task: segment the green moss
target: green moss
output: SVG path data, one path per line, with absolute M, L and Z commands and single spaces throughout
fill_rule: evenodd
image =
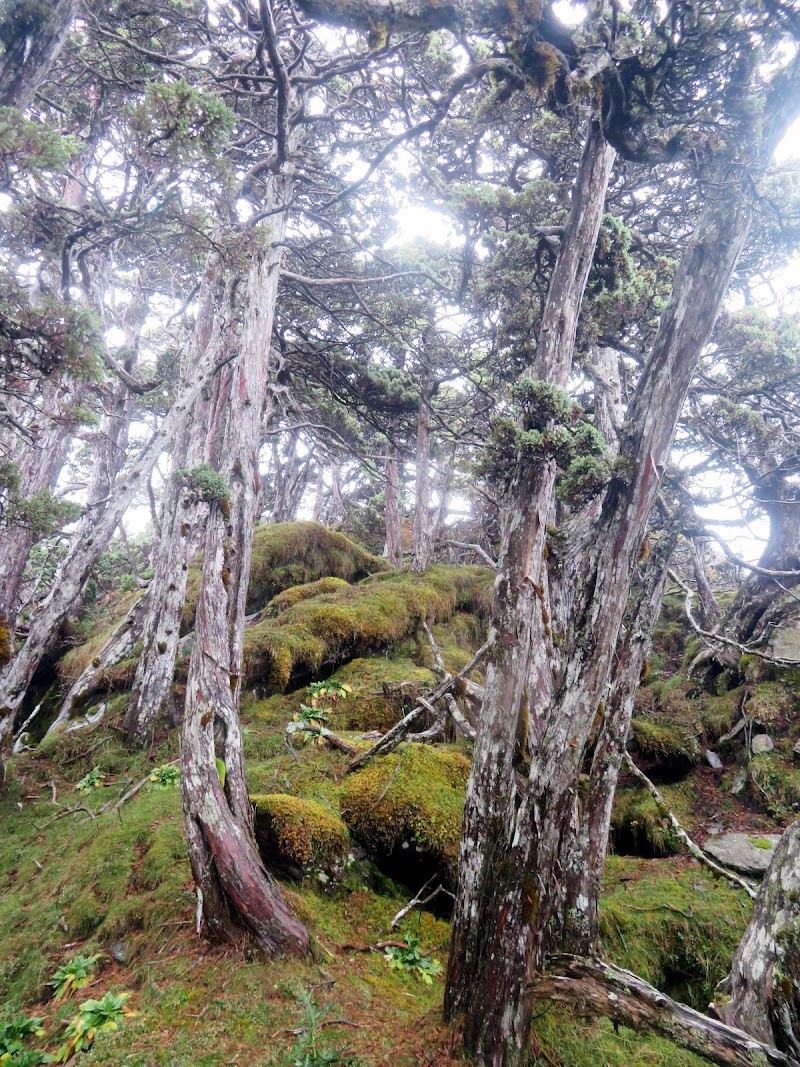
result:
M 484 603 L 492 572 L 478 567 L 433 566 L 423 575 L 403 570 L 375 576 L 358 584 L 301 600 L 275 618 L 266 618 L 245 633 L 244 661 L 248 683 L 264 682 L 278 689 L 285 689 L 294 671 L 316 672 L 325 664 L 352 657 L 367 650 L 390 646 L 414 630 L 421 619 L 435 621 L 449 618 L 456 609 L 475 608 Z
M 796 805 L 800 803 L 800 769 L 794 763 L 791 757 L 791 748 L 786 756 L 779 748 L 771 752 L 758 754 L 753 757 L 748 766 L 750 781 L 750 797 L 757 808 L 782 821 L 796 816 Z
M 346 863 L 349 843 L 347 828 L 339 817 L 323 805 L 314 801 L 283 794 L 251 796 L 255 811 L 256 834 L 266 865 L 280 869 L 296 868 L 303 874 L 322 871 L 328 876 L 339 877 Z
M 717 983 L 725 976 L 750 916 L 750 903 L 723 880 L 716 880 L 705 870 L 691 863 L 665 860 L 643 861 L 610 856 L 605 872 L 600 921 L 605 958 L 633 971 L 678 1000 L 704 1011 Z
M 455 881 L 463 808 L 469 763 L 462 754 L 453 750 L 416 745 L 410 745 L 399 753 L 375 761 L 364 770 L 347 778 L 341 793 L 342 817 L 353 833 L 369 851 L 377 855 L 390 855 L 405 842 L 414 843 L 438 865 L 442 877 L 451 886 Z
M 669 1041 L 642 1035 L 618 1026 L 605 1019 L 589 1020 L 581 1018 L 567 1009 L 537 1005 L 532 1030 L 532 1067 L 702 1067 L 708 1062 L 680 1049 Z
M 321 594 L 334 593 L 349 586 L 345 580 L 335 577 L 327 577 L 302 585 L 290 587 L 277 595 L 267 604 L 266 614 L 273 617 L 302 601 Z
M 689 765 L 699 762 L 700 754 L 696 740 L 687 730 L 677 728 L 665 722 L 657 722 L 640 718 L 632 720 L 631 727 L 633 736 L 643 756 L 648 759 L 661 760 L 683 760 Z
M 435 676 L 426 668 L 418 666 L 409 658 L 377 658 L 357 658 L 338 670 L 333 677 L 334 681 L 351 686 L 353 694 L 336 704 L 332 720 L 334 729 L 341 730 L 369 731 L 374 730 L 385 731 L 395 724 L 412 707 L 417 690 L 435 686 Z
M 679 852 L 680 847 L 671 828 L 648 792 L 643 789 L 618 789 L 612 816 L 612 844 L 616 850 L 643 856 L 664 856 Z

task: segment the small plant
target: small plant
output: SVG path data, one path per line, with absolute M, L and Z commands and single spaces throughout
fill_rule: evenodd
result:
M 319 1006 L 309 992 L 300 989 L 298 995 L 303 1007 L 301 1024 L 297 1031 L 299 1037 L 289 1054 L 292 1067 L 328 1067 L 333 1064 L 342 1067 L 356 1067 L 356 1062 L 349 1058 L 343 1059 L 341 1051 L 330 1045 L 323 1037 L 321 1033 L 328 1010 Z
M 153 787 L 160 789 L 168 789 L 178 787 L 180 780 L 180 770 L 178 766 L 168 764 L 156 768 L 150 776 L 149 780 Z
M 97 954 L 92 956 L 77 955 L 68 963 L 58 968 L 48 983 L 55 991 L 55 1000 L 61 1000 L 70 996 L 75 992 L 89 984 L 91 977 L 91 972 L 96 961 L 101 957 Z
M 86 774 L 76 786 L 77 790 L 82 793 L 88 793 L 102 786 L 103 781 L 106 776 L 97 765 L 91 771 Z
M 130 995 L 127 991 L 119 994 L 108 991 L 101 1000 L 89 1000 L 81 1004 L 77 1013 L 66 1027 L 64 1036 L 66 1040 L 57 1052 L 55 1062 L 64 1064 L 78 1052 L 86 1049 L 92 1044 L 97 1033 L 104 1031 L 116 1031 L 125 1017 L 133 1014 L 124 1010 L 124 1005 Z
M 352 688 L 348 685 L 336 682 L 327 681 L 312 683 L 306 687 L 307 703 L 301 703 L 298 712 L 293 716 L 293 720 L 302 726 L 317 729 L 324 727 L 330 720 L 333 705 L 339 700 L 352 694 Z M 320 744 L 325 743 L 321 737 L 317 739 Z
M 41 1017 L 31 1017 L 17 1016 L 12 1018 L 7 1022 L 0 1024 L 0 1065 L 14 1065 L 19 1064 L 21 1057 L 27 1055 L 24 1045 L 31 1037 L 40 1037 L 45 1033 L 40 1024 L 44 1021 Z M 34 1060 L 33 1063 L 48 1062 L 44 1059 Z M 43 1056 L 41 1053 L 33 1052 L 32 1056 Z
M 408 972 L 428 985 L 432 984 L 433 978 L 441 973 L 441 964 L 436 960 L 420 952 L 420 940 L 414 936 L 408 936 L 405 946 L 395 945 L 387 946 L 385 950 L 385 956 L 391 968 Z

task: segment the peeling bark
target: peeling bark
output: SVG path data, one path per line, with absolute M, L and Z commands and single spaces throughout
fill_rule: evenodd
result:
M 570 956 L 555 956 L 549 962 L 547 972 L 529 988 L 533 1000 L 553 1001 L 572 1006 L 579 1015 L 607 1017 L 637 1033 L 647 1032 L 661 1036 L 721 1067 L 792 1067 L 797 1061 L 783 1054 L 768 1041 L 763 1042 L 743 1031 L 721 1023 L 671 999 L 631 972 L 599 960 Z
M 721 986 L 729 994 L 731 999 L 718 1010 L 725 1024 L 742 1028 L 762 1042 L 773 1044 L 800 1063 L 800 823 L 795 823 L 786 830 L 776 849 L 757 895 L 752 918 L 734 957 L 731 973 Z

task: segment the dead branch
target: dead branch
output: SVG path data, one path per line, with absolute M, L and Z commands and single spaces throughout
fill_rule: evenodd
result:
M 444 894 L 454 899 L 454 895 L 441 885 L 436 886 L 426 897 L 422 895 L 434 879 L 430 878 L 423 886 L 415 896 L 402 908 L 398 912 L 391 921 L 390 926 L 395 929 L 406 915 L 414 908 L 418 906 L 423 907 L 434 899 L 440 894 Z
M 293 751 L 292 747 L 288 739 L 295 733 L 309 733 L 321 737 L 333 747 L 352 756 L 357 755 L 359 750 L 354 746 L 343 740 L 334 733 L 323 726 L 317 726 L 305 723 L 292 721 L 288 723 L 285 732 L 287 740 L 287 746 Z
M 551 957 L 547 973 L 528 987 L 529 994 L 534 1000 L 555 1002 L 572 1006 L 579 1015 L 606 1017 L 639 1033 L 647 1032 L 659 1035 L 713 1063 L 728 1067 L 796 1067 L 797 1061 L 770 1045 L 763 1044 L 742 1031 L 724 1024 L 673 1000 L 631 972 L 599 960 L 564 955 Z
M 346 772 L 350 773 L 362 767 L 377 755 L 388 753 L 399 745 L 414 723 L 427 709 L 424 704 L 419 703 L 368 750 L 351 761 L 346 768 Z M 491 642 L 487 641 L 475 654 L 467 665 L 458 673 L 440 684 L 431 694 L 426 703 L 433 704 L 452 688 L 455 684 L 466 676 L 481 662 L 490 650 Z
M 734 872 L 727 869 L 718 864 L 713 860 L 693 841 L 682 827 L 651 780 L 637 767 L 630 755 L 627 751 L 623 756 L 627 767 L 645 786 L 655 801 L 661 812 L 665 815 L 677 837 L 681 840 L 692 856 L 717 874 L 725 878 L 746 892 L 751 899 L 755 899 L 757 893 L 751 884 Z
M 467 543 L 449 539 L 441 539 L 439 543 L 449 546 L 472 551 L 483 559 L 487 566 L 494 570 L 497 570 L 497 561 L 492 558 L 481 546 L 475 543 Z

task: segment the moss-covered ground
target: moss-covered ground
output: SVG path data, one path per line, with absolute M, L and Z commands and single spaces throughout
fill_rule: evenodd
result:
M 411 707 L 418 691 L 435 685 L 431 651 L 417 624 L 428 620 L 450 671 L 460 669 L 483 640 L 492 575 L 480 568 L 434 567 L 424 577 L 392 570 L 342 537 L 309 523 L 259 530 L 250 609 L 258 613 L 246 636 L 250 683 L 241 709 L 248 780 L 266 848 L 281 849 L 285 862 L 274 867 L 284 891 L 312 934 L 314 952 L 308 959 L 264 959 L 249 951 L 211 944 L 195 933 L 195 896 L 184 843 L 180 796 L 168 766 L 177 756 L 177 732 L 160 734 L 151 752 L 129 754 L 117 731 L 127 697 L 117 693 L 100 725 L 71 735 L 53 737 L 13 760 L 0 807 L 0 1022 L 18 1011 L 45 1018 L 41 1046 L 53 1050 L 77 1003 L 110 991 L 129 991 L 132 1014 L 115 1033 L 102 1033 L 75 1064 L 136 1067 L 296 1066 L 310 1030 L 334 1064 L 456 1067 L 458 1042 L 441 1022 L 442 979 L 426 984 L 409 972 L 390 968 L 379 944 L 414 934 L 425 951 L 444 964 L 449 940 L 446 897 L 436 913 L 413 909 L 395 932 L 390 921 L 432 873 L 452 887 L 470 748 L 450 737 L 435 749 L 409 745 L 348 777 L 346 755 L 295 733 L 291 752 L 283 734 L 306 698 L 303 686 L 319 674 L 347 690 L 327 708 L 329 725 L 355 746 L 367 745 L 360 732 L 386 729 Z M 736 688 L 696 693 L 682 671 L 690 654 L 678 614 L 668 610 L 659 628 L 650 671 L 636 701 L 635 753 L 685 827 L 702 841 L 712 827 L 764 832 L 786 823 L 800 799 L 800 776 L 794 760 L 796 698 L 791 680 L 750 673 Z M 639 973 L 675 997 L 703 1009 L 724 973 L 749 916 L 749 900 L 684 857 L 650 795 L 623 774 L 601 908 L 602 939 L 606 957 Z M 701 1061 L 665 1042 L 580 1018 L 565 1010 L 538 1008 L 533 1028 L 530 1063 L 547 1067 L 689 1067 Z M 116 605 L 73 622 L 75 649 L 58 669 L 65 683 L 100 650 L 100 634 L 119 616 Z M 55 1003 L 46 984 L 57 968 L 77 954 L 100 954 L 91 983 L 72 1000 Z M 750 761 L 741 737 L 721 743 L 745 704 L 777 741 L 775 749 Z M 718 749 L 726 768 L 715 773 L 703 760 L 707 747 Z M 748 786 L 734 797 L 730 785 L 743 767 L 748 771 Z M 117 800 L 145 778 L 148 783 L 115 811 Z M 103 775 L 93 790 L 84 785 L 94 767 Z M 109 679 L 109 689 L 125 688 L 123 675 Z

